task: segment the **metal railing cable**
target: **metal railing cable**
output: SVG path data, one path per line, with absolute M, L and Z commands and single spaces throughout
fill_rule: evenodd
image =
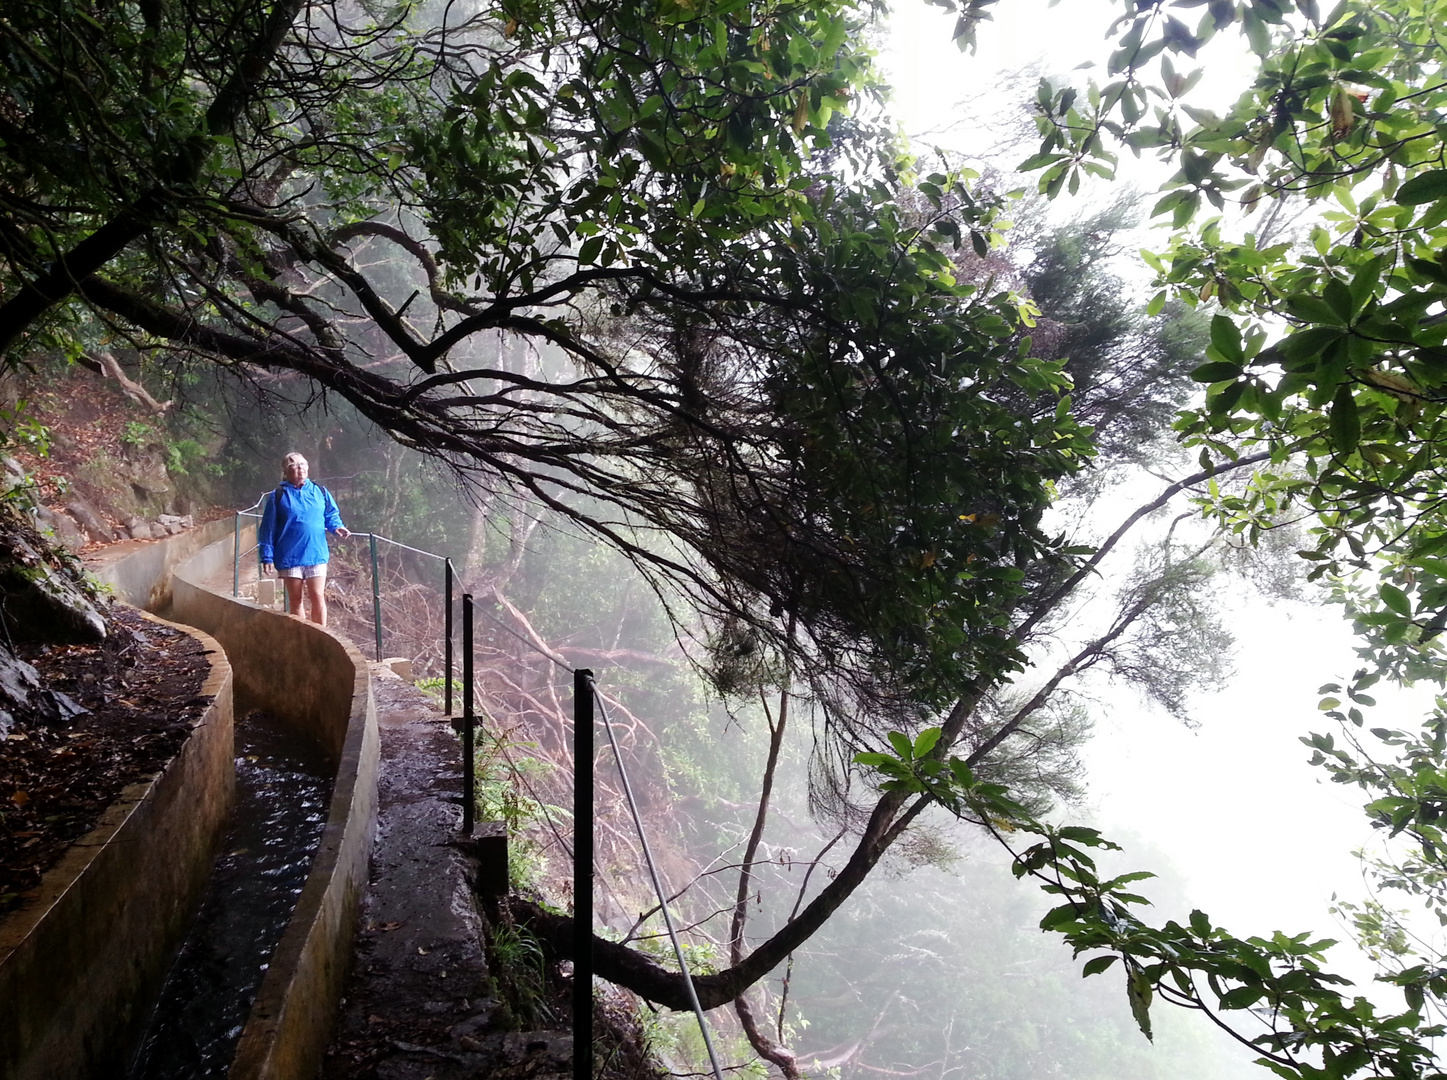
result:
M 416 554 L 439 560 L 445 560 L 449 557 L 417 548 L 408 545 L 384 536 L 380 534 L 369 533 L 368 535 L 375 536 L 377 540 Z
M 532 786 L 523 772 L 512 760 L 503 741 L 498 736 L 493 736 L 494 743 L 500 751 L 504 762 L 512 774 L 538 806 L 544 820 L 570 862 L 574 859 L 574 848 L 564 841 L 560 830 L 550 814 L 548 805 Z M 572 675 L 577 675 L 574 670 L 551 655 L 473 602 L 469 609 L 475 614 L 481 614 L 501 630 L 513 637 L 533 652 Z M 484 718 L 491 720 L 491 716 L 483 709 Z M 465 692 L 470 692 L 470 688 L 465 688 Z
M 709 1057 L 716 1080 L 722 1080 L 722 1074 L 713 1042 L 668 904 L 668 897 L 662 884 L 628 774 L 609 718 L 605 699 L 598 690 L 591 671 L 573 668 L 547 652 L 489 612 L 482 610 L 484 617 L 533 652 L 587 683 L 587 698 L 598 707 L 619 773 L 622 786 L 664 921 Z M 579 835 L 585 831 L 582 815 L 591 811 L 591 807 L 576 806 L 574 815 L 575 919 L 582 919 L 585 908 L 590 916 L 592 904 L 582 904 L 583 885 L 581 865 L 592 866 Z M 580 709 L 575 717 L 575 755 L 574 768 L 580 795 L 591 804 L 591 786 L 582 791 L 582 766 L 579 754 L 585 746 L 591 748 L 591 739 L 585 739 L 581 727 L 591 720 L 591 709 Z M 590 994 L 591 961 L 587 961 L 584 972 L 584 954 L 581 944 L 575 960 L 575 1015 L 580 1009 L 581 1001 Z M 591 1043 L 590 1032 L 584 1036 L 581 1030 L 575 1034 L 575 1043 L 584 1038 Z M 476 610 L 468 595 L 465 610 Z M 592 927 L 582 927 L 583 934 L 591 936 Z M 591 848 L 591 835 L 586 846 Z M 591 884 L 591 871 L 586 878 Z
M 552 818 L 547 805 L 535 792 L 520 768 L 513 762 L 505 747 L 498 741 L 504 761 L 513 775 L 539 806 L 544 819 L 569 861 L 575 861 L 575 846 L 567 845 Z M 474 604 L 473 611 L 482 615 L 502 631 L 515 639 L 531 651 L 570 674 L 576 676 L 577 671 L 547 652 L 483 608 Z M 576 771 L 577 765 L 576 760 L 574 766 Z
M 565 840 L 562 834 L 562 830 L 551 814 L 549 805 L 532 785 L 524 772 L 512 759 L 509 753 L 508 746 L 498 735 L 489 735 L 512 774 L 537 806 L 542 817 L 552 835 L 567 859 L 571 862 L 574 857 L 574 847 Z M 485 709 L 482 714 L 484 720 L 495 722 Z
M 377 660 L 382 658 L 382 625 L 380 607 L 385 598 L 378 594 L 376 558 L 376 544 L 383 543 L 410 553 L 444 562 L 446 572 L 446 626 L 444 634 L 445 667 L 446 675 L 444 681 L 445 713 L 452 715 L 452 603 L 454 570 L 450 557 L 415 547 L 370 531 L 353 533 L 358 539 L 365 537 L 371 549 L 374 598 L 374 627 L 376 638 Z M 252 505 L 236 512 L 236 540 L 234 546 L 233 595 L 240 595 L 240 565 L 242 558 L 256 552 L 257 544 L 243 552 L 240 547 L 240 522 L 243 517 L 262 519 L 265 502 L 271 491 L 262 493 Z M 502 631 L 570 674 L 575 674 L 574 669 L 541 649 L 533 642 L 486 610 L 478 609 L 480 613 Z
M 256 502 L 249 507 L 236 512 L 234 523 L 233 565 L 233 597 L 240 594 L 240 563 L 243 554 L 240 547 L 241 518 L 246 517 L 261 517 L 261 513 L 252 513 L 264 504 L 266 498 L 271 492 L 266 492 L 259 496 Z M 248 555 L 253 551 L 257 550 L 258 546 L 254 545 L 244 553 Z
M 682 946 L 670 913 L 665 893 L 646 835 L 636 800 L 602 696 L 590 676 L 588 680 L 594 699 L 598 706 L 620 776 L 622 786 L 637 833 L 664 921 L 685 985 L 689 999 L 696 1016 L 716 1080 L 722 1080 L 721 1070 L 711 1036 L 682 950 Z
M 500 629 L 524 645 L 529 649 L 571 675 L 576 675 L 577 670 L 542 649 L 535 643 L 505 624 L 504 622 L 485 610 L 478 609 L 480 613 Z

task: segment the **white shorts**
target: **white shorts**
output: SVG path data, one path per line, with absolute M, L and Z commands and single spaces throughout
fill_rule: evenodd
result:
M 308 566 L 302 566 L 278 569 L 277 573 L 280 578 L 306 579 L 324 577 L 327 572 L 327 563 Z

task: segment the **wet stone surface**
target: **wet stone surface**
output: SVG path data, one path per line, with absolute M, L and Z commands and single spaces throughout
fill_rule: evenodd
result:
M 461 762 L 458 743 L 436 700 L 397 677 L 389 668 L 371 666 L 381 741 L 378 829 L 368 894 L 364 903 L 341 1020 L 323 1072 L 326 1078 L 448 1077 L 477 1075 L 475 1062 L 466 1062 L 462 1039 L 486 1031 L 494 1013 L 481 946 L 481 926 L 470 896 L 465 858 L 452 844 L 460 823 Z
M 570 1035 L 549 1031 L 535 1032 L 494 1032 L 471 1036 L 464 1034 L 457 1037 L 448 1046 L 426 1047 L 398 1042 L 393 1054 L 375 1068 L 376 1080 L 463 1080 L 467 1078 L 486 1077 L 496 1080 L 550 1080 L 571 1076 L 572 1042 Z
M 504 1011 L 489 995 L 491 983 L 481 945 L 483 929 L 469 884 L 473 868 L 459 843 L 461 771 L 460 746 L 436 699 L 414 688 L 381 664 L 371 666 L 379 722 L 382 760 L 379 784 L 379 821 L 369 893 L 364 905 L 343 1012 L 322 1073 L 326 1080 L 457 1080 L 485 1077 L 495 1080 L 551 1080 L 572 1075 L 572 1040 L 568 1033 L 506 1031 Z

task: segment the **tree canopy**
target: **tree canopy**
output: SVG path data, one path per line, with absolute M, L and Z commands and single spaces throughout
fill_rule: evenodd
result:
M 1403 975 L 1406 1008 L 1382 1015 L 1320 968 L 1322 942 L 1233 938 L 1203 919 L 1153 930 L 1135 917 L 1131 875 L 1100 882 L 1088 850 L 1106 843 L 1092 831 L 1044 824 L 1003 784 L 998 752 L 1030 729 L 1048 693 L 1086 667 L 1131 661 L 1119 650 L 1166 597 L 1190 591 L 1196 564 L 1171 550 L 1122 603 L 1118 617 L 1020 703 L 996 692 L 1123 532 L 1089 554 L 1043 527 L 1056 485 L 1087 465 L 1097 444 L 1074 410 L 1063 358 L 1034 355 L 1032 302 L 959 266 L 997 248 L 1002 200 L 963 170 L 923 174 L 886 127 L 863 30 L 879 5 L 847 0 L 497 0 L 470 7 L 291 0 L 155 0 L 105 6 L 38 0 L 0 19 L 0 348 L 17 365 L 32 351 L 123 347 L 157 365 L 216 364 L 246 381 L 281 372 L 343 399 L 401 443 L 441 457 L 480 489 L 515 489 L 624 552 L 665 593 L 686 598 L 735 652 L 775 651 L 824 706 L 840 755 L 885 776 L 876 800 L 840 809 L 858 836 L 847 866 L 774 936 L 699 983 L 706 1005 L 735 1000 L 828 918 L 924 811 L 939 804 L 988 828 L 1041 838 L 1016 863 L 1065 899 L 1046 920 L 1102 971 L 1118 956 L 1143 1030 L 1156 993 L 1226 1017 L 1253 1008 L 1269 1025 L 1256 1044 L 1281 1076 L 1433 1075 L 1423 993 L 1437 994 L 1436 969 Z M 1447 617 L 1438 435 L 1447 290 L 1447 177 L 1440 133 L 1442 8 L 1432 0 L 1342 4 L 1324 15 L 1312 0 L 1126 0 L 1104 85 L 1039 89 L 1040 151 L 1025 163 L 1051 197 L 1113 172 L 1121 150 L 1164 153 L 1180 170 L 1156 207 L 1179 231 L 1154 262 L 1161 288 L 1151 310 L 1213 302 L 1203 408 L 1179 423 L 1201 464 L 1149 506 L 1250 464 L 1269 463 L 1246 491 L 1214 502 L 1228 527 L 1254 536 L 1299 506 L 1314 515 L 1321 573 L 1380 572 L 1366 587 L 1341 582 L 1384 672 L 1425 671 Z M 1175 67 L 1233 26 L 1260 56 L 1260 78 L 1223 117 L 1188 104 L 1194 74 Z M 634 950 L 599 940 L 599 971 L 668 1005 L 683 1000 L 679 979 Z M 1436 856 L 1436 786 L 1379 810 Z M 1289 201 L 1336 205 L 1298 241 L 1268 208 Z M 993 0 L 933 0 L 960 13 L 959 39 L 973 46 Z M 1378 774 L 1336 755 L 1340 778 L 1373 784 Z M 1232 205 L 1267 222 L 1241 234 Z M 526 362 L 505 360 L 504 342 L 527 345 Z M 1344 692 L 1360 701 L 1373 670 Z
M 199 358 L 238 372 L 293 372 L 342 397 L 401 442 L 442 456 L 481 485 L 511 485 L 577 519 L 656 575 L 683 586 L 706 612 L 778 642 L 789 619 L 855 694 L 912 693 L 1020 662 L 1000 633 L 1000 605 L 1018 594 L 1024 565 L 1061 554 L 1039 525 L 1051 482 L 1077 470 L 1091 452 L 1084 430 L 1056 402 L 1066 386 L 1056 362 L 1034 359 L 1015 337 L 1023 316 L 1009 292 L 956 281 L 946 252 L 963 238 L 986 251 L 999 200 L 973 194 L 967 176 L 935 174 L 920 185 L 939 210 L 926 229 L 904 220 L 890 187 L 907 163 L 866 106 L 879 87 L 855 33 L 868 12 L 846 3 L 485 5 L 476 11 L 242 2 L 119 6 L 94 16 L 60 0 L 30 6 L 4 23 L 4 255 L 0 334 L 13 360 L 49 343 L 74 351 L 118 341 L 166 363 Z M 571 371 L 517 371 L 495 360 L 499 335 L 558 350 Z
M 1029 605 L 1059 592 L 1080 554 L 1041 525 L 1055 487 L 1093 454 L 1088 430 L 1071 416 L 1061 361 L 1031 355 L 1029 305 L 1005 288 L 960 278 L 954 252 L 989 253 L 1002 201 L 959 171 L 918 175 L 872 106 L 879 88 L 859 33 L 871 9 L 820 0 L 784 2 L 488 4 L 475 10 L 225 0 L 88 9 L 58 0 L 32 5 L 1 23 L 0 339 L 12 364 L 34 350 L 124 349 L 158 366 L 217 364 L 245 382 L 282 372 L 342 398 L 398 441 L 441 457 L 480 489 L 512 488 L 627 554 L 664 594 L 683 597 L 735 653 L 776 651 L 827 707 L 840 753 L 882 744 L 884 728 L 944 709 L 957 736 L 1004 742 L 1024 718 L 977 730 L 969 722 L 999 677 L 1021 666 Z M 871 811 L 852 867 L 785 932 L 714 979 L 710 1004 L 733 1000 L 830 915 L 913 820 L 892 794 Z M 681 986 L 640 953 L 605 951 L 610 975 L 673 1004 Z M 928 214 L 905 212 L 895 194 L 912 183 Z

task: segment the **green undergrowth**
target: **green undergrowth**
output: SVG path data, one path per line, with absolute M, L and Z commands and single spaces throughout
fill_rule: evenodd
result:
M 503 1021 L 509 1028 L 522 1031 L 562 1028 L 569 1024 L 566 994 L 560 993 L 559 980 L 550 969 L 541 944 L 526 927 L 518 925 L 504 908 L 490 922 L 485 943 L 489 971 L 494 984 L 495 998 L 505 1010 Z
M 499 1022 L 509 1031 L 572 1030 L 572 992 L 571 965 L 549 957 L 541 942 L 526 927 L 516 922 L 506 904 L 500 905 L 481 899 L 486 915 L 484 942 L 492 997 L 500 1004 Z M 594 993 L 594 1080 L 660 1080 L 669 1074 L 659 1062 L 655 1047 L 673 1048 L 676 1035 L 652 1014 L 644 1013 L 620 994 Z
M 571 832 L 572 811 L 549 800 L 557 765 L 536 755 L 537 744 L 494 734 L 480 723 L 476 732 L 474 809 L 478 821 L 501 822 L 507 829 L 509 883 L 513 890 L 547 892 L 551 854 L 558 850 L 555 832 Z
M 445 698 L 446 678 L 441 676 L 417 679 L 414 686 L 432 696 L 441 705 Z M 458 679 L 452 679 L 453 701 L 459 703 L 462 699 L 462 682 Z

